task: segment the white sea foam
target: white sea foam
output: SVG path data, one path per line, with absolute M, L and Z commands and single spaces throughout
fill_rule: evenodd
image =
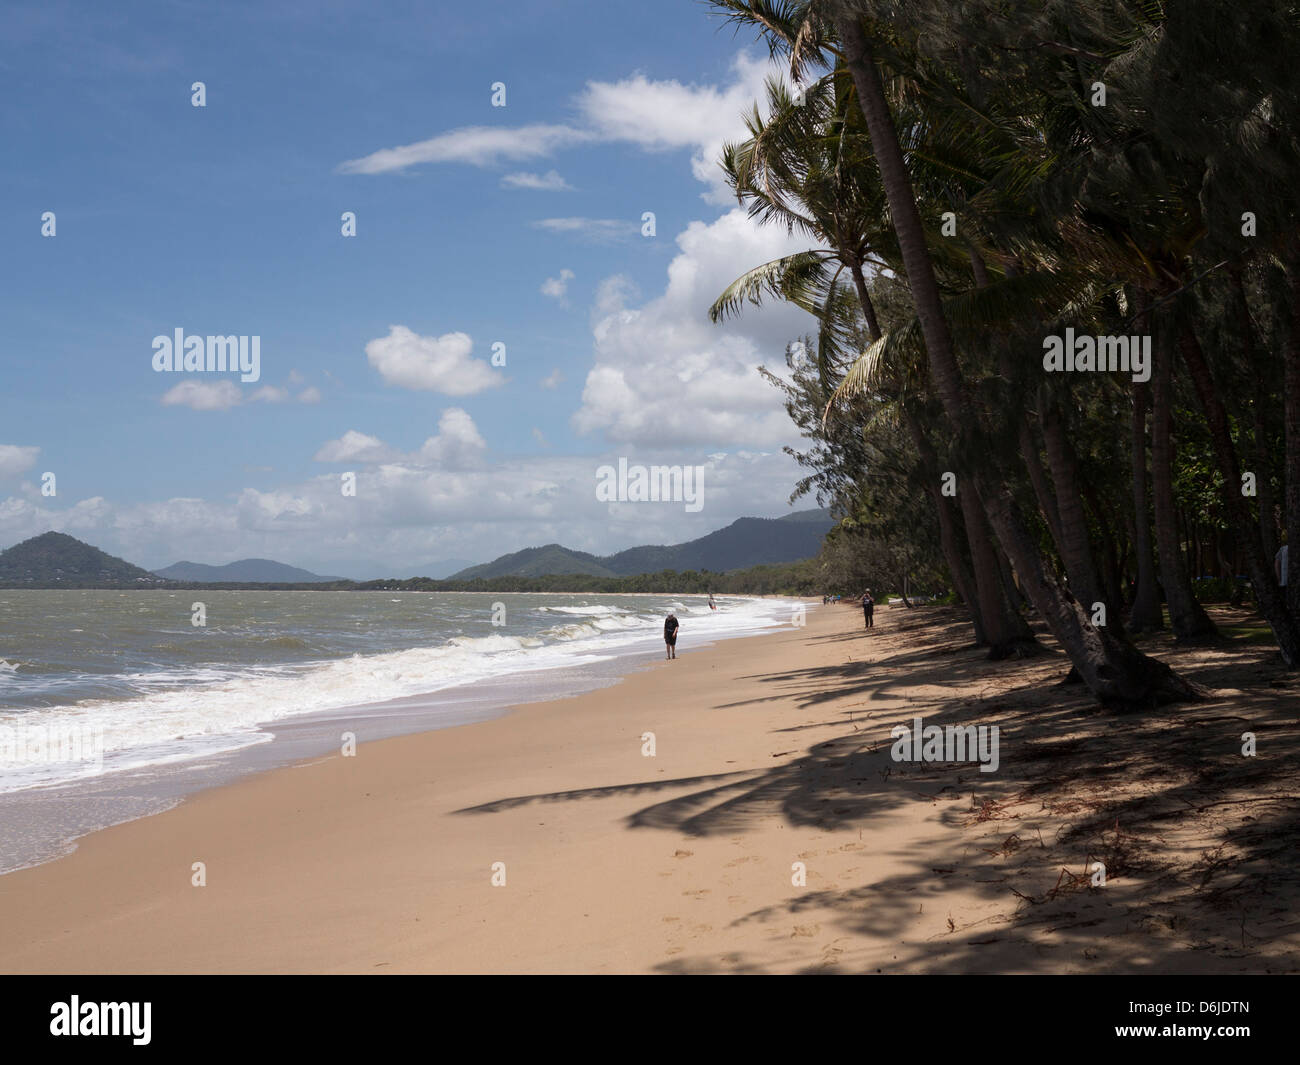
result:
M 434 646 L 303 663 L 223 670 L 211 667 L 178 668 L 123 677 L 137 697 L 15 710 L 0 709 L 0 725 L 102 727 L 105 772 L 203 757 L 268 741 L 275 722 L 298 715 L 385 702 L 526 671 L 572 667 L 606 660 L 619 654 L 657 649 L 662 638 L 663 615 L 597 604 L 589 606 L 535 607 L 536 612 L 575 619 L 528 635 L 453 636 Z M 782 600 L 727 599 L 717 611 L 675 603 L 675 611 L 683 620 L 681 649 L 713 639 L 749 634 L 790 622 L 791 604 Z M 83 764 L 12 765 L 0 762 L 0 792 L 73 781 L 91 771 Z
M 625 615 L 633 612 L 616 606 L 600 605 L 582 606 L 546 606 L 539 609 L 543 612 L 582 616 L 602 616 Z

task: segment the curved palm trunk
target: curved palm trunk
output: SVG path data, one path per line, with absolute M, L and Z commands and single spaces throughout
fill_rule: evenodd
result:
M 880 172 L 929 359 L 931 375 L 949 417 L 957 428 L 961 445 L 970 448 L 977 440 L 952 342 L 910 180 L 872 49 L 856 16 L 844 6 L 835 7 L 835 20 L 846 64 L 851 72 Z M 1199 693 L 1164 664 L 1143 655 L 1122 637 L 1092 626 L 1079 605 L 1047 571 L 1008 490 L 996 483 L 985 467 L 977 464 L 973 470 L 977 490 L 993 527 L 1034 604 L 1095 696 L 1105 705 L 1121 706 L 1196 697 Z
M 1004 594 L 1011 610 L 1020 618 L 1025 627 L 1025 632 L 1032 636 L 1032 631 L 1024 620 L 1021 610 L 1033 607 L 1016 582 L 1010 563 L 1005 553 L 999 547 L 997 554 L 1000 575 Z
M 854 281 L 870 339 L 874 342 L 880 339 L 882 334 L 865 279 L 861 263 L 854 259 L 849 259 L 850 271 Z
M 1056 499 L 1039 456 L 1037 443 L 1027 415 L 1022 417 L 1018 431 L 1020 448 L 1039 507 L 1054 541 L 1058 545 L 1062 543 L 1064 536 Z
M 905 404 L 900 404 L 903 417 L 921 460 L 924 477 L 938 516 L 941 546 L 957 593 L 971 615 L 976 646 L 988 645 L 988 637 L 980 603 L 975 591 L 975 582 L 963 556 L 952 500 L 942 494 L 938 481 L 939 469 L 937 455 L 915 413 Z
M 971 617 L 975 645 L 981 647 L 989 645 L 989 639 L 975 591 L 974 579 L 962 553 L 960 533 L 951 499 L 943 496 L 938 486 L 934 484 L 929 490 L 938 515 L 941 545 L 957 595 L 966 607 Z
M 1010 564 L 1005 553 L 989 534 L 982 502 L 968 507 L 963 499 L 963 509 L 973 511 L 966 516 L 967 529 L 971 528 L 973 521 L 979 536 L 989 547 L 982 552 L 987 556 L 991 548 L 992 559 L 996 564 L 1001 593 L 996 598 L 1000 631 L 999 638 L 991 638 L 990 659 L 996 660 L 1014 655 L 1020 657 L 1037 653 L 1041 648 L 1020 610 L 1023 594 L 1014 581 Z M 983 258 L 974 245 L 968 245 L 968 255 L 976 288 L 983 289 L 990 285 L 991 279 Z M 1010 354 L 1005 344 L 998 344 L 999 356 L 1010 381 Z M 1027 420 L 1022 417 L 1019 427 L 1022 441 L 1027 437 L 1029 428 Z M 993 593 L 990 589 L 985 592 L 992 609 Z M 972 558 L 976 553 L 976 542 L 971 540 Z
M 957 492 L 970 547 L 977 592 L 986 627 L 990 659 L 998 660 L 1013 656 L 1022 656 L 1036 649 L 1032 633 L 1022 618 L 1010 610 L 1003 593 L 997 550 L 989 531 L 981 502 L 970 485 Z
M 1057 397 L 1048 397 L 1040 422 L 1051 475 L 1056 491 L 1061 537 L 1058 544 L 1073 594 L 1089 610 L 1106 601 L 1093 558 L 1087 519 L 1079 486 L 1077 471 L 1077 458 L 1067 436 L 1067 428 Z
M 1029 414 L 1027 410 L 1020 415 L 1018 427 L 1018 437 L 1020 449 L 1039 508 L 1054 542 L 1059 545 L 1063 539 L 1060 518 L 1055 497 L 1039 456 L 1039 451 Z M 1016 379 L 1016 368 L 1008 345 L 1001 343 L 998 347 L 999 366 L 1003 376 L 1009 384 Z M 1016 276 L 1020 272 L 1014 264 L 1008 264 L 1007 276 Z M 987 272 L 981 261 L 976 276 L 987 278 Z M 978 259 L 972 251 L 973 258 Z

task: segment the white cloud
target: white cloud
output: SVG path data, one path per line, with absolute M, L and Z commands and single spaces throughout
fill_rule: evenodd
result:
M 396 464 L 417 467 L 435 466 L 446 469 L 469 469 L 481 465 L 487 445 L 469 414 L 461 408 L 447 408 L 441 413 L 437 433 L 426 439 L 418 452 L 404 453 L 373 436 L 354 430 L 347 430 L 340 439 L 326 442 L 314 455 L 314 461 L 335 463 Z
M 503 188 L 523 189 L 542 191 L 566 191 L 574 189 L 556 170 L 552 169 L 543 175 L 529 172 L 516 172 L 505 175 L 500 182 Z
M 584 240 L 597 243 L 609 243 L 628 239 L 638 234 L 640 230 L 639 223 L 615 219 L 602 219 L 582 217 L 558 217 L 537 220 L 531 224 L 535 227 L 556 234 L 574 235 Z
M 30 469 L 35 463 L 41 448 L 33 446 L 0 445 L 0 478 L 6 479 L 16 477 Z
M 638 290 L 630 278 L 622 274 L 616 274 L 604 279 L 598 284 L 592 310 L 594 326 L 599 319 L 621 310 L 624 305 L 637 297 Z
M 626 305 L 632 289 L 626 279 L 616 275 L 598 285 L 593 324 L 595 364 L 587 375 L 581 406 L 571 421 L 579 433 L 602 432 L 609 441 L 634 444 L 718 444 L 768 447 L 793 442 L 797 435 L 782 405 L 780 394 L 756 372 L 759 364 L 782 369 L 785 343 L 815 329 L 815 321 L 803 311 L 777 302 L 765 308 L 747 308 L 740 320 L 716 326 L 708 320 L 707 309 L 728 284 L 744 270 L 806 246 L 806 242 L 777 228 L 758 226 L 738 207 L 711 223 L 694 222 L 676 239 L 681 252 L 669 264 L 666 292 L 638 308 Z
M 225 410 L 240 404 L 243 397 L 240 388 L 232 381 L 225 379 L 210 382 L 198 379 L 188 379 L 179 383 L 161 397 L 161 404 L 171 406 L 186 406 L 196 411 Z
M 418 454 L 421 465 L 436 465 L 446 469 L 468 469 L 480 465 L 487 446 L 469 414 L 460 408 L 448 408 L 441 413 L 437 434 L 424 442 Z
M 531 431 L 534 438 L 542 448 L 548 448 L 551 446 L 544 434 L 539 428 L 533 427 Z
M 629 142 L 649 151 L 690 150 L 693 175 L 709 187 L 705 199 L 721 205 L 731 199 L 717 164 L 723 143 L 745 137 L 742 115 L 765 97 L 763 82 L 770 75 L 781 76 L 783 67 L 766 57 L 739 53 L 732 64 L 730 83 L 722 86 L 685 84 L 673 79 L 655 80 L 640 72 L 614 82 L 589 81 L 574 100 L 579 120 L 572 124 L 534 124 L 518 127 L 463 127 L 414 144 L 381 150 L 339 165 L 343 173 L 376 174 L 402 170 L 423 163 L 459 163 L 482 167 L 551 156 L 576 144 Z M 543 175 L 523 171 L 504 176 L 502 185 L 513 188 L 558 189 L 569 187 L 555 170 Z
M 576 276 L 572 270 L 565 268 L 559 272 L 559 277 L 545 279 L 540 289 L 542 294 L 560 301 L 564 304 L 567 293 L 568 282 Z
M 558 368 L 554 368 L 548 376 L 542 379 L 540 383 L 541 387 L 550 390 L 555 388 L 564 380 L 564 376 Z
M 365 348 L 367 359 L 388 384 L 408 389 L 440 392 L 447 395 L 471 395 L 503 383 L 504 377 L 486 362 L 471 358 L 473 343 L 467 333 L 453 332 L 437 337 L 418 335 L 405 326 L 394 325 L 387 336 L 370 341 Z
M 424 565 L 448 557 L 484 561 L 524 547 L 555 542 L 604 555 L 633 545 L 683 542 L 722 527 L 743 515 L 780 515 L 797 469 L 786 455 L 768 452 L 711 454 L 702 449 L 662 450 L 638 447 L 600 455 L 560 456 L 543 452 L 457 468 L 415 464 L 421 453 L 357 466 L 358 500 L 341 500 L 337 472 L 261 490 L 247 487 L 233 500 L 171 499 L 129 505 L 95 497 L 67 507 L 45 497 L 0 499 L 0 548 L 52 529 L 68 533 L 147 568 L 159 568 L 183 558 L 215 564 L 249 556 L 273 558 L 324 573 L 352 572 L 354 563 L 364 563 L 367 576 L 420 574 Z M 596 500 L 597 469 L 623 455 L 634 462 L 705 465 L 703 511 L 688 515 L 681 504 L 605 504 Z M 473 460 L 473 438 L 445 414 L 437 438 L 466 445 Z
M 724 142 L 743 139 L 746 134 L 741 115 L 751 111 L 755 102 L 765 98 L 763 83 L 768 76 L 781 73 L 781 67 L 766 58 L 755 58 L 742 53 L 732 63 L 733 82 L 724 88 L 706 85 L 687 85 L 674 80 L 653 80 L 640 73 L 616 82 L 589 82 L 577 100 L 586 125 L 603 141 L 626 141 L 650 151 L 690 148 L 693 176 L 710 186 L 709 200 L 723 204 L 732 198 L 723 181 L 718 162 Z
M 482 167 L 495 165 L 503 161 L 517 161 L 552 155 L 557 149 L 591 140 L 591 133 L 564 125 L 533 124 L 520 127 L 465 127 L 449 131 L 424 141 L 374 152 L 364 157 L 344 162 L 338 169 L 341 173 L 376 174 L 400 171 L 415 165 L 430 163 L 459 163 Z
M 396 453 L 377 438 L 349 429 L 340 439 L 328 442 L 321 447 L 314 456 L 314 461 L 323 462 L 359 462 L 368 463 L 389 461 L 396 457 Z
M 246 403 L 283 403 L 291 399 L 290 388 L 265 384 L 246 395 L 232 380 L 205 381 L 193 377 L 179 383 L 161 397 L 162 404 L 172 406 L 187 406 L 195 410 L 225 410 Z M 316 387 L 312 386 L 301 391 L 297 398 L 302 403 L 315 403 L 320 401 L 322 395 Z M 302 378 L 295 370 L 288 375 L 290 384 L 301 382 Z

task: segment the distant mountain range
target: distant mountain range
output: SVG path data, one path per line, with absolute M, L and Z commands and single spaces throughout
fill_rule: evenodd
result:
M 634 547 L 608 556 L 598 556 L 552 544 L 504 555 L 491 562 L 459 570 L 449 579 L 462 580 L 580 574 L 607 578 L 659 573 L 665 570 L 726 572 L 760 565 L 792 562 L 817 555 L 825 534 L 835 524 L 827 511 L 810 510 L 775 519 L 740 518 L 727 527 L 691 541 L 675 545 Z M 0 586 L 45 588 L 80 587 L 164 586 L 170 581 L 198 584 L 241 583 L 276 584 L 340 583 L 344 578 L 328 577 L 268 559 L 247 559 L 218 566 L 183 561 L 152 573 L 63 533 L 47 532 L 0 552 Z
M 675 545 L 633 547 L 609 556 L 598 556 L 554 544 L 525 549 L 461 571 L 453 575 L 452 580 L 485 579 L 507 576 L 533 577 L 556 574 L 582 574 L 606 577 L 629 576 L 666 570 L 728 572 L 758 565 L 792 562 L 817 555 L 825 535 L 835 523 L 827 510 L 810 510 L 791 514 L 779 519 L 739 518 L 727 527 L 691 541 Z
M 20 543 L 0 553 L 0 584 L 43 587 L 78 587 L 121 584 L 158 585 L 165 583 L 158 576 L 65 534 L 51 531 Z
M 182 561 L 160 570 L 152 571 L 159 577 L 175 581 L 216 583 L 220 582 L 241 583 L 308 583 L 341 581 L 345 578 L 319 575 L 306 570 L 271 560 L 250 558 L 218 566 Z

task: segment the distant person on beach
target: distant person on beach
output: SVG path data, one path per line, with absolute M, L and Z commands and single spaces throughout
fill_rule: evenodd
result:
M 864 592 L 861 602 L 864 613 L 864 628 L 869 628 L 874 627 L 874 600 L 869 589 Z
M 1287 587 L 1288 581 L 1289 545 L 1283 545 L 1277 552 L 1275 556 L 1275 572 L 1280 587 Z
M 666 645 L 667 659 L 675 659 L 675 647 L 679 623 L 674 614 L 670 612 L 665 622 L 664 629 L 664 637 Z
M 713 594 L 709 593 L 708 604 L 711 610 L 716 610 L 717 608 L 714 598 Z

